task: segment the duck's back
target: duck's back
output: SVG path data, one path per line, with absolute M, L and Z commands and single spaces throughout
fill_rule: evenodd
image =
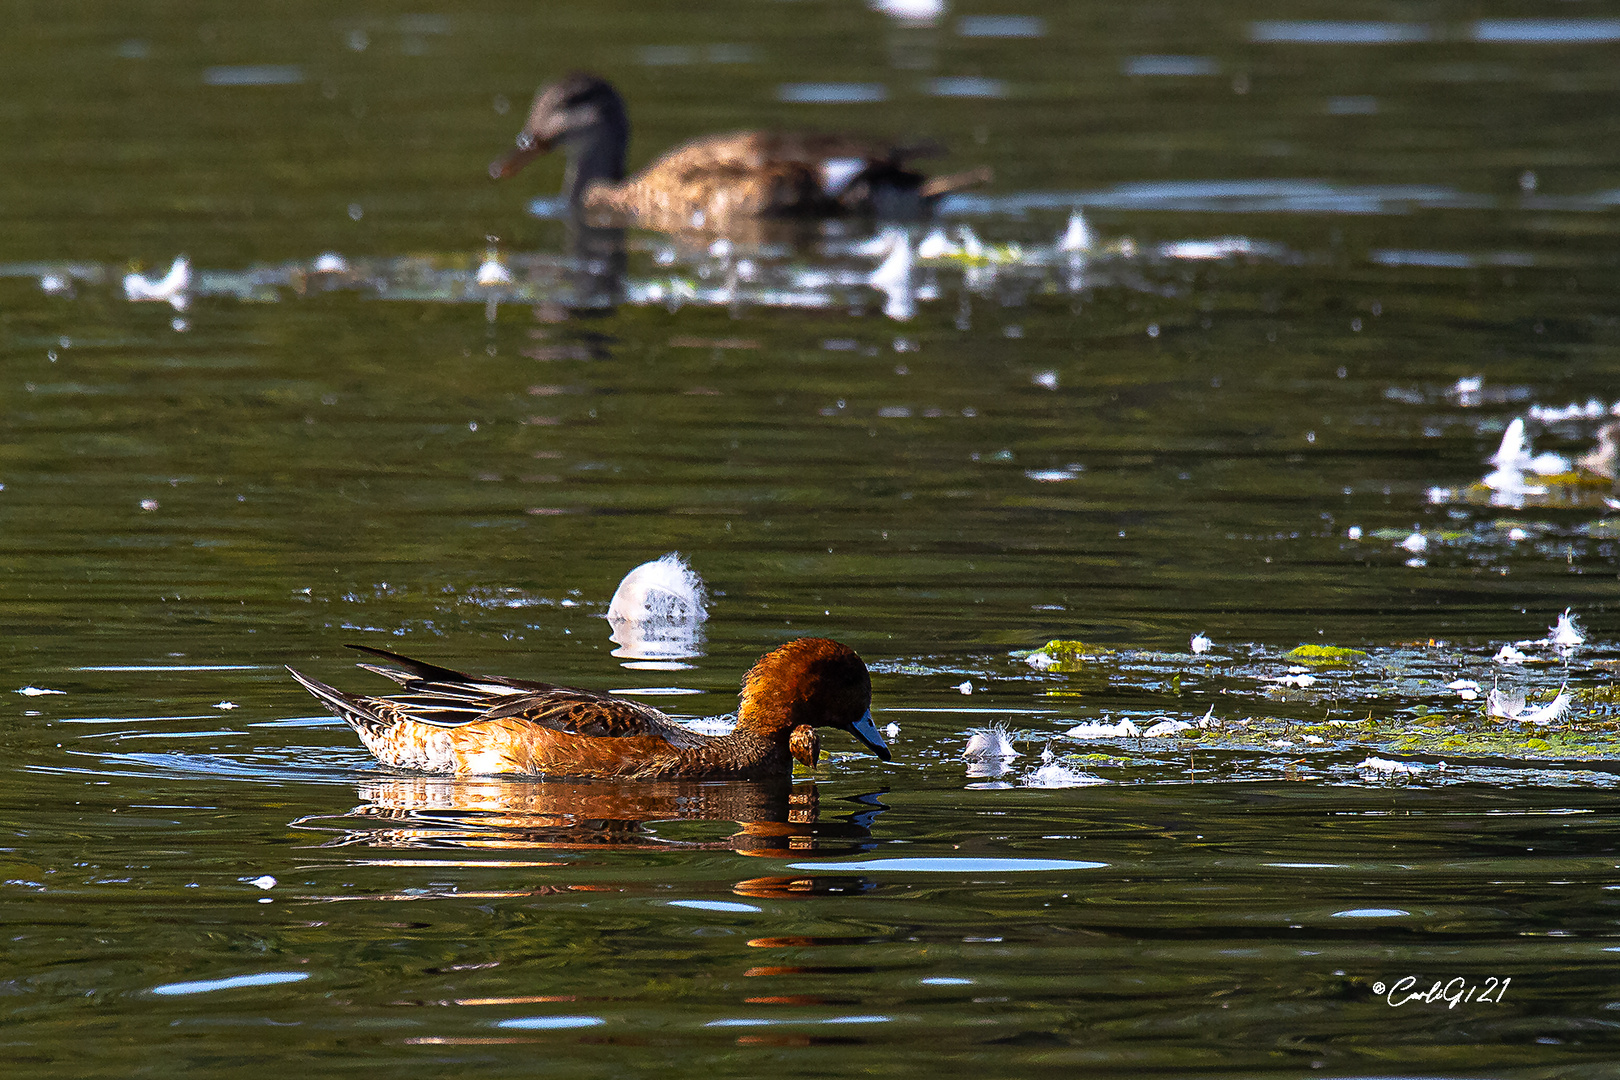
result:
M 893 147 L 839 134 L 746 131 L 699 138 L 667 153 L 630 179 L 618 184 L 598 183 L 585 194 L 587 207 L 624 213 L 661 228 L 699 226 L 738 217 L 817 215 L 868 209 L 874 183 L 915 190 L 924 178 L 904 168 L 904 159 L 924 151 Z

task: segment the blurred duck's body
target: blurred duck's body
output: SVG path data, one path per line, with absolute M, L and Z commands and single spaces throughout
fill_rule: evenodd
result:
M 569 158 L 562 194 L 572 208 L 594 215 L 615 215 L 652 228 L 724 230 L 730 222 L 763 217 L 808 217 L 862 214 L 912 218 L 926 211 L 942 194 L 989 180 L 987 168 L 933 179 L 908 167 L 910 160 L 940 152 L 933 145 L 893 146 L 846 135 L 747 131 L 701 137 L 666 153 L 633 177 L 624 178 L 630 127 L 622 98 L 608 82 L 592 74 L 576 73 L 540 90 L 514 151 L 489 166 L 492 177 L 512 176 L 530 161 L 561 144 Z

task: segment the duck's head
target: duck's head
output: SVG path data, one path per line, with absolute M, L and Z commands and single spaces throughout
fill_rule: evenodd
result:
M 564 195 L 576 199 L 585 184 L 594 180 L 622 181 L 630 128 L 623 100 L 610 83 L 596 75 L 577 71 L 539 90 L 527 120 L 517 138 L 515 149 L 489 165 L 490 176 L 497 179 L 512 176 L 537 157 L 561 145 L 568 155 L 569 163 Z
M 847 731 L 883 761 L 891 760 L 888 746 L 870 718 L 871 683 L 869 673 L 862 659 L 849 647 L 827 639 L 805 638 L 791 642 L 762 657 L 744 677 L 739 713 L 739 727 L 786 737 L 796 726 L 831 727 Z

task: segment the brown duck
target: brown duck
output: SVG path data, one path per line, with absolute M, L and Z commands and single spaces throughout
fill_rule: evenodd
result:
M 989 181 L 988 168 L 931 178 L 908 167 L 911 160 L 941 152 L 934 145 L 893 146 L 844 135 L 746 131 L 702 137 L 668 152 L 634 176 L 624 179 L 630 127 L 623 100 L 612 85 L 599 76 L 578 71 L 540 90 L 514 150 L 490 165 L 492 178 L 506 178 L 560 144 L 568 158 L 562 195 L 571 206 L 594 215 L 619 216 L 659 230 L 721 229 L 732 221 L 763 217 L 805 217 L 864 214 L 892 217 L 917 217 L 947 192 Z
M 295 679 L 353 728 L 380 763 L 403 768 L 457 776 L 508 774 L 609 779 L 786 779 L 793 759 L 814 766 L 819 752 L 818 726 L 846 730 L 885 762 L 891 754 L 870 716 L 870 676 L 860 657 L 846 646 L 826 639 L 805 637 L 762 656 L 744 678 L 736 728 L 725 736 L 707 736 L 684 728 L 653 707 L 608 694 L 498 676 L 474 676 L 365 646 L 350 647 L 399 664 L 400 668 L 360 665 L 401 685 L 405 692 L 384 697 L 350 695 L 290 669 Z

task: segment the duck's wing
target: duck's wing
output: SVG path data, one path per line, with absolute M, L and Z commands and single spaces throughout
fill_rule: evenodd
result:
M 932 142 L 901 144 L 855 136 L 811 132 L 745 131 L 706 136 L 690 141 L 662 155 L 637 175 L 639 181 L 671 186 L 682 185 L 689 187 L 707 182 L 735 182 L 738 177 L 774 175 L 778 177 L 802 175 L 815 182 L 825 182 L 830 176 L 874 166 L 901 168 L 910 160 L 944 154 L 943 148 Z
M 838 134 L 781 132 L 765 134 L 765 143 L 776 157 L 787 159 L 821 162 L 830 160 L 859 158 L 871 162 L 900 166 L 915 159 L 945 156 L 945 147 L 930 140 L 902 143 Z
M 944 147 L 926 140 L 908 144 L 843 134 L 781 131 L 744 131 L 701 138 L 672 151 L 663 161 L 681 155 L 694 164 L 705 161 L 718 165 L 755 169 L 772 164 L 794 163 L 818 169 L 828 161 L 853 160 L 900 165 L 907 161 L 944 155 Z
M 593 738 L 624 738 L 653 737 L 677 746 L 700 745 L 704 738 L 676 724 L 662 712 L 648 705 L 609 695 L 571 688 L 556 687 L 544 692 L 526 694 L 507 699 L 484 712 L 484 719 L 516 719 L 567 734 Z
M 501 676 L 472 675 L 370 647 L 351 645 L 354 649 L 391 660 L 406 670 L 366 664 L 360 666 L 398 682 L 405 693 L 362 699 L 372 706 L 371 713 L 387 713 L 390 718 L 449 728 L 487 720 L 515 719 L 566 734 L 595 738 L 654 737 L 678 746 L 700 743 L 702 738 L 682 727 L 654 707 L 608 694 Z M 352 709 L 356 701 L 350 696 L 343 695 Z

